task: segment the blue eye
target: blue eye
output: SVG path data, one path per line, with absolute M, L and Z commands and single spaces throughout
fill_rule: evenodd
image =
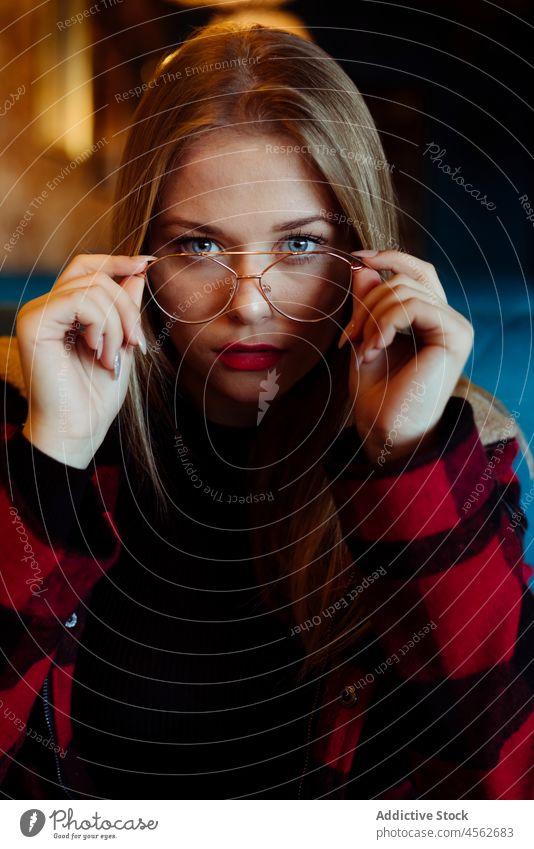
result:
M 207 237 L 193 237 L 185 238 L 186 237 L 173 240 L 173 245 L 178 251 L 182 251 L 188 253 L 217 253 L 220 249 L 213 240 Z M 216 250 L 211 250 L 213 246 Z
M 290 253 L 295 253 L 294 258 L 288 257 L 286 261 L 299 264 L 312 262 L 318 258 L 313 252 L 321 248 L 320 246 L 326 244 L 326 237 L 299 232 L 288 236 L 282 240 L 281 249 Z
M 285 240 L 283 244 L 287 244 L 288 246 L 287 250 L 291 252 L 306 252 L 310 250 L 314 251 L 321 242 L 322 239 L 305 236 L 294 236 L 296 237 L 291 237 Z
M 193 252 L 205 252 L 207 253 L 216 252 L 220 251 L 216 244 L 213 240 L 206 238 L 197 238 L 191 240 L 191 244 L 201 246 L 197 248 L 195 247 L 192 248 Z M 212 248 L 216 249 L 213 251 L 210 249 Z
M 279 249 L 285 252 L 292 253 L 307 253 L 315 250 L 321 245 L 326 243 L 326 239 L 322 236 L 315 236 L 310 234 L 300 233 L 296 233 L 281 240 Z M 208 236 L 200 236 L 196 237 L 180 237 L 172 241 L 172 245 L 176 252 L 197 253 L 217 253 L 221 251 L 221 247 Z

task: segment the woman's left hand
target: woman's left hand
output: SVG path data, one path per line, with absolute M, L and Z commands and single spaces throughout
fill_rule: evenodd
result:
M 381 466 L 391 460 L 408 455 L 423 445 L 432 445 L 435 428 L 455 387 L 472 348 L 474 333 L 473 327 L 467 319 L 448 305 L 445 293 L 433 265 L 400 251 L 384 250 L 371 255 L 364 251 L 353 253 L 368 267 L 353 273 L 353 315 L 340 340 L 340 348 L 349 338 L 356 349 L 353 353 L 349 389 L 354 402 L 354 422 L 362 439 L 366 454 L 372 463 Z M 377 272 L 388 270 L 395 274 L 384 282 Z

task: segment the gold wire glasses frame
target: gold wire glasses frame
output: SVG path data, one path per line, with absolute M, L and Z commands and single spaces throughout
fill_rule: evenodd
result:
M 313 323 L 325 320 L 335 314 L 346 302 L 351 290 L 352 273 L 367 267 L 359 258 L 351 255 L 350 259 L 335 250 L 324 249 L 315 251 L 218 251 L 216 256 L 261 255 L 278 257 L 273 262 L 268 264 L 259 274 L 251 274 L 239 275 L 229 266 L 215 257 L 213 253 L 207 252 L 178 252 L 159 257 L 148 264 L 144 272 L 148 290 L 151 297 L 160 309 L 174 320 L 189 324 L 199 324 L 211 321 L 223 314 L 229 307 L 238 289 L 240 280 L 247 279 L 254 279 L 259 280 L 260 289 L 264 297 L 270 306 L 285 317 L 295 321 L 306 323 Z M 327 255 L 343 261 L 347 266 L 347 275 L 346 288 L 341 301 L 332 312 L 322 315 L 317 318 L 298 318 L 285 312 L 269 298 L 270 286 L 264 282 L 263 277 L 267 272 L 286 258 L 304 256 L 309 257 L 315 255 Z M 171 314 L 166 311 L 158 301 L 152 288 L 149 273 L 154 266 L 163 261 L 179 257 L 201 258 L 205 257 L 221 266 L 232 275 L 233 281 L 228 297 L 224 305 L 213 315 L 208 318 L 192 320 L 177 316 L 175 312 Z

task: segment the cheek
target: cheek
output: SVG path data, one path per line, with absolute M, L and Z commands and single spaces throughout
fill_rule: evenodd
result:
M 311 347 L 317 348 L 322 353 L 329 349 L 334 340 L 338 340 L 341 336 L 342 330 L 349 323 L 352 313 L 352 299 L 350 299 L 336 315 L 331 318 L 313 325 L 309 325 L 305 330 L 301 332 L 302 339 L 307 341 Z
M 197 358 L 201 355 L 202 349 L 209 347 L 207 343 L 207 336 L 203 334 L 201 327 L 198 325 L 188 325 L 176 323 L 170 335 L 173 346 L 181 356 L 185 355 L 188 359 Z

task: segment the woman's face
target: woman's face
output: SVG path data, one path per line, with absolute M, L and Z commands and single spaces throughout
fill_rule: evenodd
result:
M 354 236 L 325 214 L 325 210 L 337 211 L 331 192 L 296 150 L 294 141 L 278 136 L 240 134 L 232 130 L 216 130 L 194 145 L 180 167 L 166 178 L 160 197 L 159 212 L 152 221 L 148 251 L 156 256 L 181 251 L 253 250 L 258 251 L 309 251 L 328 245 L 347 251 L 355 250 Z M 268 391 L 271 406 L 315 365 L 339 335 L 344 308 L 333 317 L 314 323 L 301 323 L 286 317 L 272 308 L 260 289 L 257 278 L 242 279 L 228 311 L 202 325 L 173 322 L 162 313 L 162 320 L 172 323 L 168 333 L 179 356 L 178 386 L 211 421 L 236 426 L 256 424 L 260 398 Z M 220 349 L 232 342 L 271 344 L 283 350 L 276 363 L 250 371 L 220 358 Z M 259 273 L 272 259 L 259 256 L 221 258 L 235 269 L 239 261 L 239 275 Z M 167 313 L 175 315 L 180 293 L 167 286 L 159 301 Z M 269 376 L 269 387 L 261 386 Z

